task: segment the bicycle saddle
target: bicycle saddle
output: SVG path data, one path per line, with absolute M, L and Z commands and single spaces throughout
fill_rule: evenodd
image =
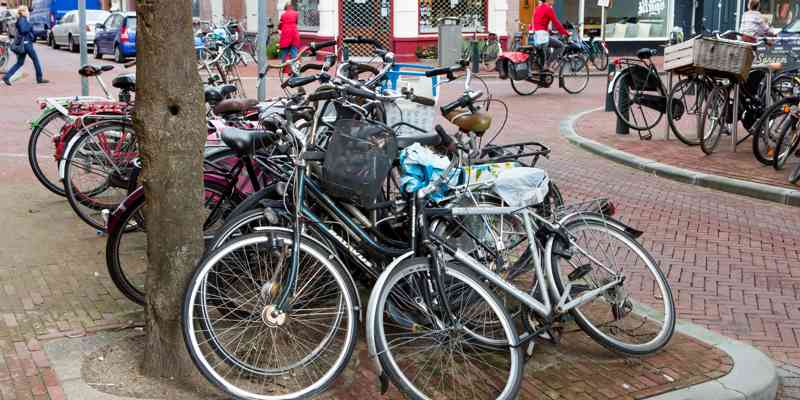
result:
M 125 75 L 120 75 L 116 77 L 112 80 L 112 86 L 116 88 L 124 91 L 135 92 L 136 84 L 135 74 L 123 74 Z
M 657 50 L 656 49 L 648 48 L 643 48 L 639 50 L 638 49 L 636 56 L 641 60 L 645 60 L 649 59 L 657 54 Z
M 78 74 L 85 77 L 91 77 L 100 75 L 104 72 L 108 72 L 114 69 L 114 65 L 90 65 L 88 64 L 83 66 L 78 70 Z
M 482 111 L 478 111 L 473 113 L 460 109 L 456 109 L 447 114 L 446 118 L 464 132 L 473 132 L 477 135 L 481 135 L 487 131 L 491 125 L 492 117 L 488 114 Z
M 254 152 L 259 149 L 266 147 L 273 143 L 275 136 L 273 132 L 262 130 L 247 130 L 230 127 L 223 129 L 221 135 L 222 141 L 229 147 L 238 153 L 243 154 L 250 152 Z
M 232 114 L 237 113 L 242 113 L 254 107 L 258 104 L 258 100 L 252 99 L 228 99 L 220 102 L 214 107 L 214 113 L 218 115 Z
M 204 96 L 205 102 L 211 105 L 215 105 L 223 100 L 223 96 L 221 95 L 220 91 L 213 87 L 209 87 L 204 90 Z

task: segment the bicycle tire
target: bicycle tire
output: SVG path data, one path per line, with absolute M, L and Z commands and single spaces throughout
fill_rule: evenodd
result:
M 591 61 L 592 63 L 598 71 L 604 71 L 608 68 L 608 64 L 609 60 L 608 54 L 604 46 L 598 41 L 593 41 L 592 48 L 592 56 Z
M 702 151 L 707 155 L 712 155 L 718 144 L 723 131 L 727 129 L 728 114 L 731 110 L 728 104 L 729 94 L 729 90 L 727 87 L 716 85 L 709 95 L 708 99 L 704 105 L 700 122 L 698 125 L 698 136 Z M 707 132 L 707 127 L 709 127 L 709 119 L 712 123 L 710 125 L 711 132 Z
M 754 126 L 754 136 L 752 141 L 754 157 L 761 163 L 768 166 L 773 165 L 777 143 L 782 133 L 782 124 L 786 122 L 786 118 L 790 118 L 791 106 L 795 105 L 800 101 L 800 97 L 788 97 L 779 100 L 768 108 Z
M 800 183 L 800 165 L 798 165 L 789 177 L 789 179 L 790 183 L 794 184 L 798 184 L 799 181 Z
M 96 123 L 87 128 L 75 141 L 65 157 L 64 184 L 67 199 L 71 207 L 82 221 L 97 230 L 103 232 L 106 228 L 103 214 L 104 210 L 114 211 L 127 195 L 128 189 L 127 184 L 120 185 L 129 175 L 128 171 L 132 158 L 113 161 L 118 157 L 109 156 L 103 148 L 101 143 L 95 138 L 99 135 L 104 133 L 106 129 L 121 129 L 121 137 L 127 134 L 129 139 L 124 146 L 133 153 L 138 154 L 138 145 L 133 132 L 133 125 L 128 121 L 105 121 Z M 83 157 L 78 154 L 92 153 L 91 149 L 83 146 L 88 144 L 98 146 L 101 156 L 94 160 L 102 163 L 112 160 L 112 168 L 108 170 L 94 170 L 98 179 L 102 178 L 103 182 L 88 190 L 79 189 L 73 184 L 72 173 L 82 170 L 88 173 L 95 162 L 81 163 Z M 103 201 L 96 197 L 105 193 Z M 120 181 L 115 183 L 115 174 L 120 175 L 116 179 Z M 88 143 L 91 139 L 95 143 Z
M 668 281 L 650 254 L 638 242 L 623 231 L 605 223 L 601 214 L 589 213 L 594 215 L 583 218 L 579 215 L 562 224 L 574 243 L 579 240 L 577 235 L 583 230 L 594 230 L 605 234 L 607 238 L 620 244 L 630 252 L 621 256 L 622 263 L 630 263 L 632 259 L 637 259 L 644 264 L 644 271 L 654 279 L 654 285 L 644 281 L 629 270 L 624 271 L 626 279 L 638 283 L 630 288 L 635 290 L 645 286 L 652 293 L 657 286 L 659 293 L 652 298 L 663 300 L 663 308 L 658 308 L 650 312 L 644 311 L 651 306 L 638 300 L 647 297 L 646 293 L 636 300 L 632 300 L 628 297 L 622 300 L 616 297 L 626 295 L 630 296 L 630 292 L 623 288 L 615 288 L 607 291 L 594 302 L 587 303 L 569 311 L 578 326 L 594 340 L 608 349 L 630 355 L 641 355 L 652 354 L 667 345 L 674 333 L 676 318 L 675 305 Z M 560 255 L 561 251 L 553 248 L 564 247 L 552 239 L 546 249 L 547 256 L 557 289 L 563 293 L 568 286 L 576 292 L 569 297 L 575 297 L 581 294 L 580 289 L 587 291 L 602 285 L 603 280 L 597 279 L 594 273 L 604 268 L 592 268 L 595 259 L 608 263 L 609 255 L 618 256 L 623 253 L 617 249 L 607 250 L 611 245 L 597 245 L 603 256 L 593 252 L 591 257 L 583 256 L 586 251 L 583 245 L 568 259 Z M 634 321 L 633 325 L 638 329 L 653 323 L 662 314 L 664 321 L 652 338 L 644 343 L 629 343 L 611 336 L 616 332 L 637 338 L 644 334 L 632 334 L 624 327 L 615 326 L 607 333 L 601 330 L 605 327 L 591 320 L 589 307 L 595 307 L 591 311 L 594 315 L 603 314 L 597 311 L 598 303 L 601 308 L 609 307 L 615 324 L 627 317 L 634 319 L 640 317 L 641 321 Z M 568 265 L 588 266 L 593 269 L 573 282 L 564 274 L 559 266 Z M 583 286 L 574 285 L 582 279 L 586 280 Z M 613 302 L 621 302 L 622 305 L 609 306 Z M 610 309 L 619 306 L 622 310 Z M 634 311 L 633 307 L 638 307 L 639 311 Z M 581 263 L 584 259 L 590 262 Z
M 402 362 L 394 354 L 404 342 L 395 340 L 387 340 L 387 332 L 390 328 L 392 338 L 398 338 L 401 330 L 410 331 L 412 336 L 416 325 L 396 321 L 397 316 L 411 316 L 423 311 L 411 304 L 399 303 L 409 290 L 414 290 L 411 281 L 431 272 L 428 258 L 418 258 L 405 261 L 390 271 L 384 285 L 375 289 L 380 290 L 375 309 L 375 324 L 373 332 L 378 358 L 383 370 L 399 390 L 411 399 L 447 398 L 460 399 L 481 398 L 514 399 L 519 391 L 522 374 L 522 351 L 521 347 L 500 346 L 492 349 L 497 357 L 492 359 L 495 365 L 474 355 L 461 355 L 465 361 L 468 357 L 481 364 L 483 368 L 466 368 L 462 371 L 456 371 L 455 364 L 450 368 L 431 368 L 430 373 L 444 372 L 443 382 L 448 382 L 446 374 L 452 371 L 450 378 L 458 377 L 444 386 L 446 390 L 427 390 L 418 386 L 426 383 L 415 380 L 424 372 L 415 373 L 411 379 L 401 366 Z M 449 281 L 445 288 L 453 290 L 461 289 L 462 300 L 466 291 L 477 294 L 468 301 L 459 302 L 459 306 L 483 304 L 487 314 L 497 323 L 506 343 L 517 340 L 513 322 L 496 296 L 481 280 L 474 278 L 472 272 L 457 263 L 451 262 L 446 265 L 442 279 Z M 481 339 L 470 330 L 471 323 L 467 322 L 459 330 L 460 337 L 452 336 L 451 341 L 462 339 L 466 342 L 459 349 L 476 347 L 484 350 L 490 347 L 479 343 Z M 438 354 L 433 344 L 427 352 L 406 356 L 427 357 L 429 361 Z M 505 362 L 499 360 L 508 351 L 508 366 L 507 378 Z M 472 375 L 475 379 L 466 379 L 469 385 L 454 384 Z M 428 364 L 411 362 L 410 368 L 423 367 Z M 442 362 L 451 361 L 453 365 L 459 361 L 456 356 Z M 480 387 L 482 382 L 489 382 L 489 388 Z M 424 340 L 428 333 L 414 340 Z M 430 378 L 427 382 L 434 382 L 439 380 Z M 409 284 L 401 281 L 410 278 Z M 424 323 L 418 326 L 424 330 Z M 496 367 L 497 363 L 502 363 L 501 367 Z M 506 382 L 496 382 L 501 378 Z
M 640 104 L 647 96 L 654 96 L 647 93 L 652 91 L 647 86 L 649 79 L 658 79 L 657 92 L 666 99 L 666 95 L 665 90 L 658 77 L 651 78 L 651 71 L 639 65 L 635 65 L 625 69 L 615 81 L 612 90 L 612 94 L 615 114 L 630 128 L 639 131 L 651 130 L 660 122 L 664 115 L 666 110 L 660 110 Z M 623 95 L 627 97 L 628 107 L 629 108 L 627 117 L 620 109 L 620 100 Z M 638 71 L 637 74 L 644 74 L 646 78 L 641 80 L 640 84 L 633 87 L 636 83 L 633 78 L 632 71 Z M 645 109 L 649 109 L 658 112 L 658 116 L 649 118 L 650 123 L 645 113 Z M 627 93 L 622 93 L 622 87 L 627 87 Z M 642 123 L 638 122 L 641 117 Z M 636 114 L 640 114 L 639 118 Z
M 793 97 L 800 93 L 800 82 L 796 76 L 788 76 L 785 75 L 775 78 L 772 82 L 771 96 L 774 101 L 778 101 L 784 98 Z
M 47 129 L 50 123 L 60 120 L 66 123 L 67 119 L 61 113 L 54 109 L 47 111 L 47 115 L 41 118 L 35 128 L 33 129 L 29 138 L 27 150 L 29 164 L 37 180 L 47 189 L 53 193 L 62 197 L 66 196 L 66 192 L 60 179 L 58 169 L 59 169 L 58 160 L 56 160 L 56 149 L 51 136 L 46 133 L 52 132 Z M 51 168 L 55 168 L 52 179 L 48 177 L 41 166 L 37 148 L 42 135 L 44 135 L 49 139 L 46 145 L 46 149 L 53 149 L 48 158 L 46 153 L 40 160 L 52 163 Z M 60 126 L 57 131 L 51 133 L 54 135 L 61 135 Z
M 780 137 L 777 143 L 772 165 L 775 170 L 782 170 L 786 162 L 794 153 L 800 143 L 800 127 L 798 127 L 798 118 L 790 113 L 789 120 L 784 123 Z
M 685 129 L 681 129 L 677 122 L 693 115 L 696 123 L 702 113 L 702 106 L 709 93 L 711 88 L 707 81 L 702 78 L 694 76 L 681 79 L 671 88 L 667 100 L 667 120 L 673 133 L 683 143 L 689 146 L 695 146 L 701 144 L 697 134 L 697 125 L 693 127 L 689 126 Z M 693 101 L 686 102 L 686 94 L 694 92 L 694 96 Z
M 541 71 L 538 61 L 533 60 L 538 57 L 534 54 L 530 54 L 528 60 L 529 70 L 530 70 L 528 79 L 518 81 L 509 76 L 509 80 L 513 90 L 519 95 L 524 96 L 529 96 L 535 94 L 539 87 L 539 84 L 534 80 L 532 78 L 533 74 L 538 73 L 533 71 Z M 522 82 L 526 82 L 532 86 L 532 90 L 527 90 L 521 86 Z
M 581 54 L 571 54 L 563 57 L 561 61 L 561 65 L 559 69 L 559 78 L 561 86 L 567 93 L 574 94 L 579 94 L 587 87 L 589 80 L 589 70 L 586 58 Z M 577 84 L 576 88 L 568 88 L 565 78 L 565 68 L 569 68 L 570 76 L 574 76 Z
M 181 317 L 185 344 L 195 365 L 210 382 L 235 398 L 260 399 L 300 399 L 312 397 L 325 391 L 346 367 L 352 355 L 358 336 L 358 320 L 356 292 L 348 273 L 326 249 L 308 240 L 301 240 L 299 247 L 306 272 L 319 265 L 319 274 L 304 275 L 308 283 L 297 283 L 303 296 L 292 296 L 289 311 L 284 316 L 290 323 L 281 323 L 278 319 L 272 327 L 265 322 L 234 331 L 235 341 L 252 329 L 258 337 L 262 337 L 270 351 L 263 359 L 264 347 L 257 343 L 241 357 L 236 351 L 232 353 L 223 341 L 227 330 L 215 326 L 227 324 L 225 315 L 217 317 L 214 309 L 207 307 L 205 289 L 208 282 L 230 285 L 251 283 L 249 279 L 230 282 L 213 270 L 218 265 L 225 264 L 224 259 L 240 250 L 250 252 L 284 250 L 294 244 L 292 234 L 287 232 L 272 232 L 268 235 L 251 235 L 238 238 L 212 253 L 198 266 L 185 292 Z M 314 313 L 323 313 L 312 307 L 326 305 L 331 301 L 337 302 L 338 315 L 332 329 L 321 338 L 317 337 L 321 319 L 315 320 L 314 325 L 303 324 L 301 312 L 307 308 Z M 250 307 L 261 315 L 258 320 L 268 321 L 269 302 L 276 294 L 269 291 L 262 295 L 259 287 L 255 296 L 267 298 Z M 304 305 L 302 297 L 323 290 L 337 290 L 333 297 L 325 293 L 316 302 L 309 300 Z M 262 270 L 271 267 L 260 263 L 252 271 L 254 279 L 261 280 L 278 272 L 269 275 Z M 295 328 L 300 329 L 296 338 L 289 342 L 279 340 L 281 335 L 288 335 L 287 330 Z M 325 360 L 326 355 L 334 358 L 331 366 L 322 368 L 308 365 L 313 362 Z M 306 354 L 302 346 L 314 345 L 320 338 L 322 342 Z M 310 288 L 311 292 L 302 293 L 308 285 L 322 285 Z M 293 346 L 293 352 L 280 352 L 289 346 Z M 258 353 L 254 361 L 250 355 L 252 350 Z M 309 383 L 301 383 L 298 377 L 307 378 Z M 343 335 L 339 344 L 334 336 Z M 284 360 L 292 365 L 281 365 Z M 302 271 L 297 280 L 304 276 Z M 322 375 L 315 378 L 311 374 Z

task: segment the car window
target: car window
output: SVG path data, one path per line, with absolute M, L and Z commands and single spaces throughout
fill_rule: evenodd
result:
M 106 12 L 88 12 L 86 18 L 88 23 L 98 23 L 102 22 L 107 18 L 109 14 Z
M 136 31 L 137 21 L 136 17 L 128 17 L 126 22 L 128 30 L 135 31 Z
M 69 13 L 64 17 L 62 19 L 62 23 L 67 24 L 73 23 L 75 19 L 75 14 L 73 13 Z
M 800 33 L 800 19 L 797 19 L 792 23 L 786 26 L 785 30 L 788 32 L 793 33 Z
M 120 26 L 122 21 L 122 17 L 119 15 L 115 15 L 113 20 L 111 28 L 114 29 L 118 29 Z
M 105 29 L 110 29 L 114 17 L 115 16 L 111 15 L 103 22 L 103 25 L 107 28 Z

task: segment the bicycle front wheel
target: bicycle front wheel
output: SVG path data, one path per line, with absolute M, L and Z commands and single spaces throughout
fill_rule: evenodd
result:
M 291 278 L 291 255 L 294 238 L 291 233 L 272 232 L 268 235 L 250 235 L 231 241 L 210 255 L 199 265 L 185 292 L 182 316 L 184 338 L 193 361 L 207 379 L 233 397 L 249 399 L 294 399 L 309 398 L 326 390 L 344 369 L 352 354 L 357 338 L 357 304 L 350 278 L 328 250 L 305 240 L 299 242 L 300 264 L 295 277 Z M 278 297 L 289 283 L 294 287 L 283 311 L 277 308 Z
M 592 63 L 598 71 L 605 71 L 608 66 L 608 59 L 609 61 L 608 53 L 602 43 L 598 41 L 594 41 L 592 45 L 593 49 Z
M 788 97 L 780 100 L 775 103 L 768 108 L 758 122 L 753 136 L 753 152 L 756 159 L 764 165 L 773 165 L 778 144 L 786 124 L 796 123 L 796 119 L 792 117 L 791 108 L 800 101 L 799 97 Z
M 50 191 L 58 195 L 63 196 L 67 195 L 59 176 L 58 166 L 60 159 L 63 155 L 59 153 L 56 143 L 64 128 L 69 123 L 66 117 L 57 110 L 53 109 L 45 112 L 48 114 L 40 119 L 32 131 L 29 139 L 28 148 L 28 158 L 31 169 L 38 180 Z
M 698 136 L 702 150 L 705 154 L 710 155 L 714 152 L 722 134 L 728 134 L 728 122 L 735 119 L 731 116 L 732 108 L 729 104 L 729 88 L 722 86 L 715 86 L 711 92 L 703 108 L 703 112 L 698 127 Z
M 798 118 L 790 113 L 790 117 L 783 123 L 782 132 L 776 145 L 773 163 L 774 170 L 782 170 L 786 162 L 795 152 L 800 142 L 800 128 L 798 125 Z
M 800 165 L 798 165 L 795 169 L 791 175 L 790 173 L 789 179 L 790 183 L 795 184 L 797 184 L 800 180 Z
M 559 73 L 560 85 L 565 91 L 571 94 L 577 94 L 581 92 L 587 87 L 589 80 L 589 71 L 586 58 L 580 54 L 572 54 L 564 57 L 561 62 Z
M 547 251 L 556 285 L 561 292 L 569 289 L 569 298 L 574 299 L 589 291 L 599 288 L 621 277 L 623 282 L 610 288 L 594 299 L 570 310 L 578 326 L 597 342 L 609 349 L 632 355 L 643 355 L 653 353 L 664 347 L 673 335 L 676 317 L 671 290 L 663 274 L 647 251 L 637 242 L 624 232 L 605 223 L 601 215 L 586 213 L 575 217 L 565 223 L 564 227 L 570 239 L 572 257 L 564 257 L 563 245 L 552 242 L 548 245 Z
M 447 320 L 438 307 L 431 307 L 430 299 L 440 297 L 430 290 L 432 269 L 427 258 L 410 259 L 392 270 L 384 286 L 374 290 L 380 290 L 375 313 L 375 339 L 377 354 L 382 367 L 398 388 L 408 397 L 414 399 L 514 399 L 519 389 L 523 369 L 521 348 L 506 345 L 494 346 L 486 343 L 486 337 L 495 338 L 501 343 L 512 343 L 517 340 L 513 324 L 502 305 L 488 288 L 466 269 L 454 263 L 449 263 L 443 270 L 444 291 L 456 323 Z
M 709 83 L 704 79 L 697 77 L 686 77 L 678 82 L 671 88 L 670 93 L 667 99 L 667 119 L 671 129 L 677 138 L 686 145 L 694 146 L 700 144 L 700 141 L 697 134 L 699 119 L 702 113 L 703 105 L 711 90 Z
M 634 65 L 624 70 L 615 80 L 612 92 L 615 113 L 632 129 L 640 131 L 649 130 L 655 127 L 661 120 L 665 112 L 666 94 L 658 76 L 648 69 L 638 65 Z

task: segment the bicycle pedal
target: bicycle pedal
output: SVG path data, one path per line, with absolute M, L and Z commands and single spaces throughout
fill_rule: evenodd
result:
M 581 279 L 593 270 L 592 266 L 589 264 L 585 264 L 578 267 L 567 275 L 570 281 L 575 281 Z

